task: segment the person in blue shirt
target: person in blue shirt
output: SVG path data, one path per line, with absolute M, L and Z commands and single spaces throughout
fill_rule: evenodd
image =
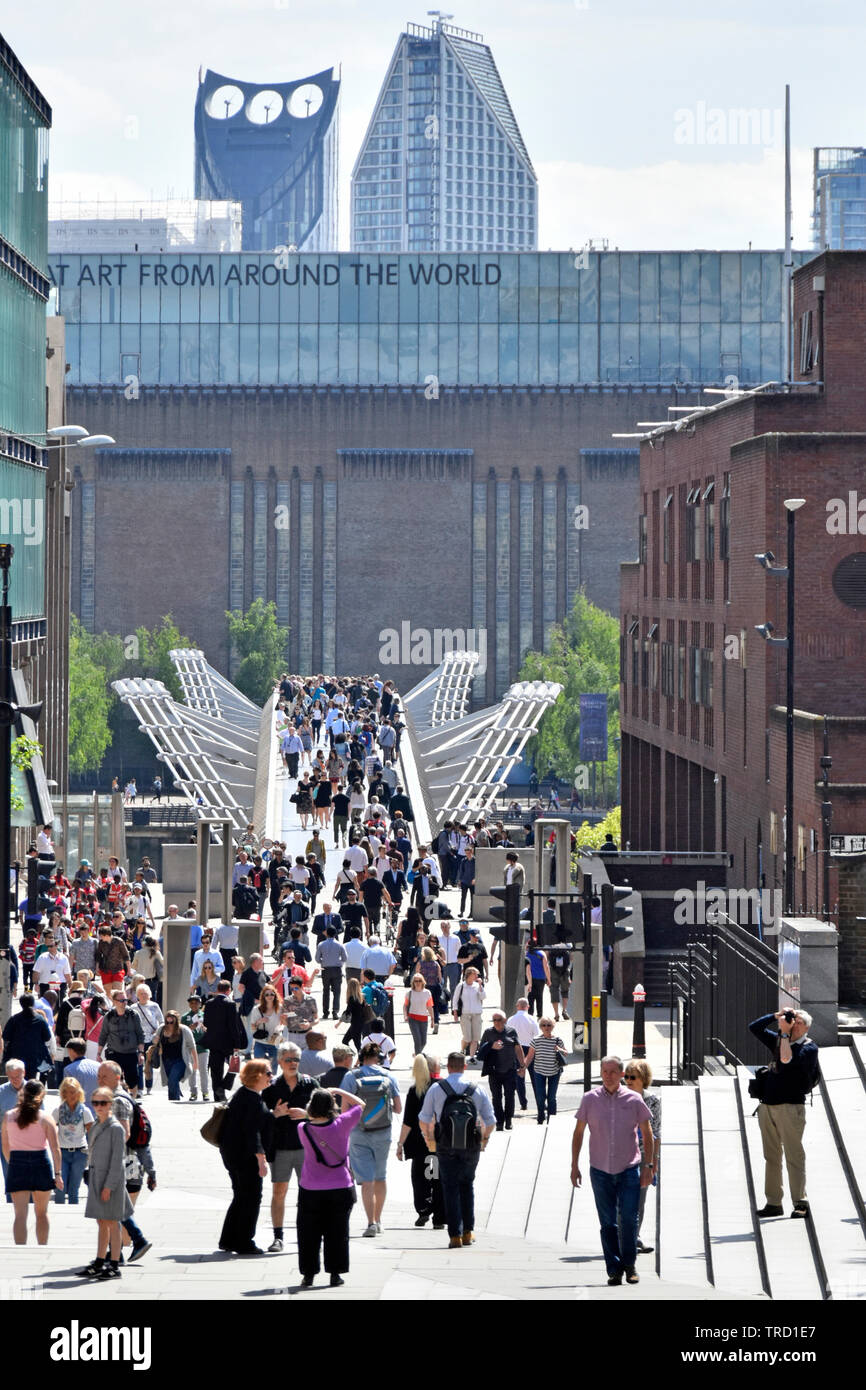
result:
M 362 1199 L 368 1223 L 364 1236 L 373 1237 L 381 1233 L 381 1217 L 387 1191 L 386 1179 L 387 1163 L 391 1140 L 391 1118 L 379 1127 L 363 1128 L 367 1122 L 375 1123 L 375 1116 L 370 1116 L 375 1102 L 368 1095 L 365 1101 L 366 1088 L 377 1083 L 382 1091 L 387 1090 L 392 1116 L 402 1112 L 402 1102 L 397 1080 L 380 1064 L 380 1049 L 376 1044 L 370 1043 L 362 1047 L 358 1067 L 344 1077 L 341 1089 L 362 1099 L 365 1106 L 361 1121 L 352 1132 L 350 1143 L 350 1160 L 356 1182 L 360 1182 Z

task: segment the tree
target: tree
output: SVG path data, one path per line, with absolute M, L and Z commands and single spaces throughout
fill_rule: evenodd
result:
M 133 634 L 122 636 L 105 632 L 94 634 L 87 632 L 75 616 L 71 615 L 70 640 L 70 738 L 69 771 L 74 774 L 97 771 L 121 727 L 122 707 L 111 689 L 111 682 L 124 677 L 142 677 L 162 681 L 176 701 L 182 700 L 182 689 L 169 655 L 170 650 L 195 645 L 178 630 L 171 614 L 165 614 L 159 626 L 149 629 L 141 625 Z
M 270 696 L 279 676 L 285 667 L 289 629 L 277 626 L 276 605 L 257 597 L 244 615 L 241 611 L 226 611 L 231 645 L 240 658 L 233 680 L 236 687 L 257 704 L 263 706 Z
M 598 766 L 599 792 L 602 774 L 613 792 L 616 786 L 616 750 L 613 740 L 619 736 L 619 625 L 614 617 L 591 603 L 580 590 L 567 619 L 552 629 L 548 653 L 528 651 L 518 679 L 556 681 L 564 687 L 561 697 L 544 715 L 527 749 L 541 778 L 551 770 L 572 785 L 580 767 L 580 694 L 607 693 L 609 761 Z
M 107 657 L 109 649 L 104 642 L 101 650 L 98 645 L 102 639 L 93 639 L 74 615 L 70 615 L 69 660 L 69 771 L 74 775 L 98 769 L 112 740 L 109 715 L 114 700 L 107 683 L 106 670 L 94 653 L 95 644 L 103 657 Z M 119 642 L 122 662 L 122 641 L 103 634 L 103 639 Z
M 172 649 L 188 648 L 194 645 L 189 638 L 182 636 L 170 613 L 163 616 L 160 627 L 150 630 L 143 626 L 136 629 L 133 642 L 126 638 L 126 644 L 137 655 L 126 653 L 133 666 L 140 665 L 140 672 L 131 670 L 128 674 L 139 674 L 162 682 L 176 701 L 182 701 L 182 688 L 174 666 L 169 654 Z

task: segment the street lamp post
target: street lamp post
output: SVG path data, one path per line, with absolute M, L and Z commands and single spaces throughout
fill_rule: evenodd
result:
M 777 566 L 772 563 L 775 557 L 768 551 L 755 557 L 768 573 L 787 580 L 786 615 L 786 638 L 773 637 L 773 625 L 769 621 L 755 627 L 769 644 L 786 647 L 786 773 L 785 796 L 785 860 L 784 883 L 785 913 L 791 915 L 794 909 L 794 846 L 793 823 L 794 783 L 794 633 L 795 609 L 795 512 L 806 503 L 804 498 L 786 498 L 783 504 L 787 513 L 787 566 Z

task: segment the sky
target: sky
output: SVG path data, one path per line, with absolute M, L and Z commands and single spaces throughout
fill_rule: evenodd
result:
M 603 241 L 621 249 L 776 248 L 783 243 L 783 122 L 785 83 L 792 91 L 793 238 L 795 249 L 810 247 L 812 146 L 866 144 L 862 67 L 866 11 L 860 0 L 753 0 L 751 8 L 690 0 L 468 0 L 455 6 L 453 24 L 482 33 L 493 52 L 539 180 L 539 249 L 565 249 Z M 53 106 L 50 175 L 51 199 L 134 201 L 193 195 L 193 114 L 199 67 L 251 82 L 291 81 L 330 67 L 342 67 L 340 154 L 341 249 L 348 249 L 349 176 L 398 36 L 407 22 L 428 23 L 426 8 L 379 0 L 145 0 L 42 0 L 3 19 L 2 34 Z M 739 121 L 742 108 L 757 113 L 753 120 Z

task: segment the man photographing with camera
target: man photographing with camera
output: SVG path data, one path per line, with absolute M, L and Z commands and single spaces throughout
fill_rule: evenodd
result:
M 757 1112 L 765 1162 L 765 1206 L 757 1212 L 758 1217 L 783 1216 L 782 1157 L 784 1153 L 791 1199 L 793 1203 L 792 1217 L 805 1218 L 810 1214 L 806 1193 L 805 1155 L 802 1140 L 805 1127 L 805 1098 L 817 1082 L 819 1073 L 818 1046 L 807 1036 L 812 1020 L 810 1013 L 800 1009 L 791 1009 L 761 1017 L 750 1024 L 750 1030 L 774 1055 L 769 1067 L 759 1069 L 749 1085 L 749 1093 L 760 1101 Z

